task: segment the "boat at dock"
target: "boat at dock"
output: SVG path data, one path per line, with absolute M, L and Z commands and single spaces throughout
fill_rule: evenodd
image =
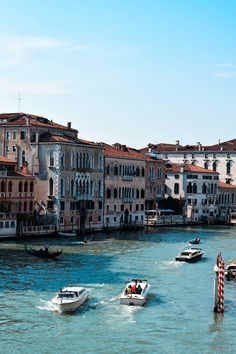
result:
M 115 240 L 114 238 L 102 239 L 98 240 L 100 239 L 89 238 L 91 239 L 86 240 L 88 239 L 84 239 L 82 242 L 85 244 L 106 244 L 111 243 Z
M 147 280 L 145 280 L 133 279 L 132 281 L 128 282 L 125 288 L 122 293 L 121 297 L 120 298 L 120 302 L 122 305 L 139 306 L 144 306 L 147 300 L 148 294 L 150 289 L 150 285 Z
M 69 287 L 62 288 L 51 301 L 52 303 L 56 308 L 59 312 L 73 312 L 77 309 L 83 304 L 87 301 L 89 293 L 87 289 L 81 287 L 75 286 L 67 286 Z
M 69 236 L 70 237 L 76 236 L 77 234 L 78 233 L 74 230 L 70 230 L 72 231 L 58 231 L 58 236 L 65 237 Z
M 41 258 L 50 259 L 54 259 L 60 255 L 62 254 L 62 250 L 55 250 L 57 251 L 49 250 L 49 249 L 46 245 L 45 247 L 38 249 L 34 249 L 30 246 L 25 245 L 25 251 L 30 254 L 37 257 Z
M 175 259 L 177 261 L 184 261 L 190 263 L 191 263 L 199 261 L 202 257 L 204 253 L 200 248 L 190 248 L 192 249 L 187 249 L 183 251 L 179 254 L 177 256 Z

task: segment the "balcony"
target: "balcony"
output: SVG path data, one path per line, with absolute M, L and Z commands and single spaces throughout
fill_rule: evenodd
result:
M 149 182 L 154 182 L 158 179 L 156 177 L 152 176 L 151 178 L 151 176 L 148 178 Z
M 123 175 L 122 178 L 123 181 L 133 181 L 133 179 L 134 177 L 130 175 Z
M 130 204 L 134 202 L 134 199 L 129 197 L 129 198 L 124 197 L 123 199 L 122 197 L 122 203 L 129 203 Z
M 9 171 L 0 171 L 0 177 L 7 177 L 8 173 L 7 172 Z
M 93 200 L 94 198 L 94 196 L 90 194 L 82 193 L 84 194 L 79 193 L 81 194 L 78 194 L 74 197 L 76 201 L 77 200 L 84 200 L 88 201 L 89 200 Z

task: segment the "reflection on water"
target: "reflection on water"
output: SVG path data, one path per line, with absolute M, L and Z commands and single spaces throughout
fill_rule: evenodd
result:
M 46 243 L 55 248 L 63 248 L 63 255 L 57 260 L 42 260 L 25 253 L 24 242 L 8 241 L 0 244 L 0 328 L 1 349 L 2 353 L 68 353 L 68 347 L 75 353 L 181 353 L 234 353 L 236 348 L 235 329 L 236 297 L 236 282 L 232 281 L 225 284 L 225 313 L 222 317 L 213 313 L 213 290 L 214 274 L 213 269 L 218 252 L 221 251 L 225 260 L 236 258 L 236 229 L 230 228 L 186 228 L 150 230 L 146 232 L 116 234 L 114 242 L 107 244 L 85 245 L 69 244 L 77 241 L 74 239 L 33 240 L 32 245 L 39 246 Z M 72 315 L 62 315 L 57 312 L 50 300 L 59 289 L 69 284 L 78 284 L 89 289 L 89 301 Z M 144 308 L 120 306 L 119 297 L 127 281 L 133 278 L 147 278 L 151 285 L 150 296 Z M 188 245 L 189 240 L 195 237 L 200 237 L 202 241 L 201 246 L 206 254 L 203 260 L 195 264 L 189 264 L 175 261 L 175 256 Z

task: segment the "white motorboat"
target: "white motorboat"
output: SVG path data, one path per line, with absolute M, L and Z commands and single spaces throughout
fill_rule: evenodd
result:
M 227 280 L 236 279 L 236 265 L 234 261 L 232 260 L 230 260 L 229 264 L 226 266 L 225 271 L 225 275 Z
M 90 239 L 86 240 L 88 239 L 84 239 L 83 242 L 85 244 L 91 244 L 89 245 L 96 244 L 105 244 L 112 243 L 114 240 L 114 238 L 103 239 L 99 239 L 91 238 Z
M 72 236 L 76 236 L 77 234 L 78 233 L 74 230 L 69 231 L 69 230 L 67 231 L 58 231 L 58 235 L 62 237 Z
M 88 299 L 88 295 L 89 293 L 87 289 L 81 287 L 73 286 L 68 286 L 60 290 L 56 295 L 51 301 L 55 307 L 56 307 L 59 312 L 72 312 L 74 311 L 80 306 Z
M 200 260 L 204 253 L 200 248 L 190 248 L 192 249 L 187 249 L 183 251 L 179 254 L 178 255 L 175 259 L 177 261 L 184 261 L 190 263 L 192 263 Z
M 148 294 L 150 289 L 150 285 L 147 280 L 145 280 L 133 279 L 132 281 L 128 282 L 125 288 L 122 293 L 121 297 L 120 298 L 120 303 L 123 305 L 144 306 L 146 302 Z

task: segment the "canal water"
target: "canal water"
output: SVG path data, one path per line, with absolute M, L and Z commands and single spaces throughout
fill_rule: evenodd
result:
M 63 255 L 57 260 L 44 260 L 35 258 L 24 251 L 24 241 L 0 241 L 0 329 L 1 353 L 49 353 L 100 353 L 104 354 L 121 353 L 236 353 L 236 281 L 225 282 L 225 310 L 224 317 L 213 313 L 213 299 L 214 267 L 217 254 L 221 251 L 225 261 L 236 258 L 236 228 L 218 227 L 198 228 L 172 228 L 130 233 L 115 234 L 115 239 L 111 244 L 76 245 L 74 238 L 64 238 L 47 241 L 53 248 L 63 248 Z M 69 284 L 79 284 L 89 289 L 89 301 L 73 315 L 56 313 L 50 300 L 58 289 Z M 119 297 L 127 281 L 133 278 L 148 279 L 151 285 L 150 295 L 146 306 L 141 308 L 120 305 Z M 201 246 L 205 253 L 203 259 L 195 264 L 179 263 L 174 260 L 175 256 L 188 245 L 188 241 L 199 236 L 202 241 Z M 36 240 L 31 245 L 42 245 L 46 240 Z

